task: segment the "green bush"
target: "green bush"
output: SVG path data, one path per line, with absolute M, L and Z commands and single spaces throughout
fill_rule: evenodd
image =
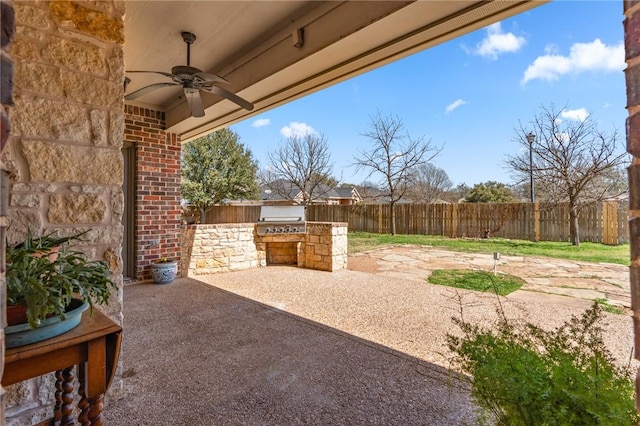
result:
M 521 426 L 583 425 L 636 425 L 640 418 L 635 408 L 634 387 L 630 368 L 618 367 L 604 343 L 599 324 L 603 317 L 602 309 L 595 303 L 579 317 L 575 316 L 554 331 L 546 331 L 530 323 L 519 326 L 509 320 L 501 313 L 497 329 L 493 330 L 482 328 L 454 318 L 462 331 L 462 337 L 448 335 L 448 346 L 456 355 L 456 365 L 472 377 L 472 396 L 483 412 L 482 419 L 490 418 L 497 425 Z

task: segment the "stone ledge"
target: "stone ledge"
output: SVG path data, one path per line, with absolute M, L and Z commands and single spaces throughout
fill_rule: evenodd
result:
M 182 269 L 188 276 L 260 267 L 264 267 L 268 263 L 278 263 L 295 264 L 299 267 L 327 271 L 334 271 L 345 269 L 347 264 L 347 223 L 307 222 L 307 234 L 257 235 L 255 223 L 188 225 L 184 226 L 183 243 L 183 260 Z

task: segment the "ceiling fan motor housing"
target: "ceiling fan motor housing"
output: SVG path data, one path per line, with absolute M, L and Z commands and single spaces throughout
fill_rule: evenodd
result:
M 186 66 L 173 66 L 171 72 L 178 79 L 174 78 L 175 81 L 180 82 L 180 79 L 192 80 L 194 74 L 201 73 L 202 71 L 194 67 Z

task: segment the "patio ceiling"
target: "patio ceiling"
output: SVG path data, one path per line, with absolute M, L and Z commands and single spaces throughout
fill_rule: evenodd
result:
M 191 117 L 180 87 L 162 88 L 128 103 L 166 112 L 167 130 L 180 135 L 186 141 L 252 116 L 357 75 L 540 5 L 547 1 L 344 1 L 143 1 L 127 2 L 125 25 L 125 62 L 127 70 L 153 70 L 169 72 L 174 65 L 186 65 L 186 47 L 180 35 L 182 31 L 190 31 L 198 37 L 191 47 L 191 65 L 204 71 L 222 76 L 230 82 L 226 88 L 255 104 L 254 111 L 247 111 L 224 99 L 208 93 L 202 95 L 206 113 L 204 117 Z M 127 88 L 128 93 L 150 84 L 170 81 L 167 77 L 155 74 L 127 74 L 131 81 Z M 302 30 L 302 47 L 296 47 L 293 39 Z

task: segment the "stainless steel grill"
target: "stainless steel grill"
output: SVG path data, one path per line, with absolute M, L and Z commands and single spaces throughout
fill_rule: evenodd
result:
M 293 234 L 306 234 L 305 210 L 304 206 L 262 206 L 261 208 L 257 231 L 258 235 Z

